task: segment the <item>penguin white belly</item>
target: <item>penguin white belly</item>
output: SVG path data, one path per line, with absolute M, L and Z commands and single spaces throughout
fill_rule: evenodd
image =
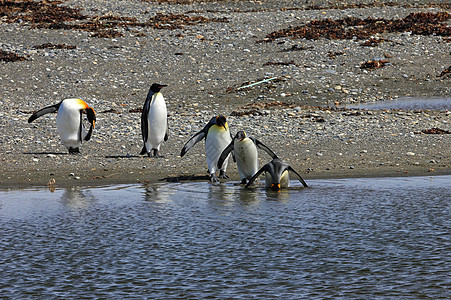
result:
M 164 139 L 166 133 L 167 127 L 167 110 L 165 102 L 163 97 L 161 93 L 157 93 L 151 104 L 147 118 L 148 124 L 148 136 L 146 144 L 146 148 L 149 152 L 152 148 L 153 149 L 159 150 L 160 146 Z
M 81 114 L 80 110 L 72 105 L 67 101 L 63 101 L 58 110 L 56 121 L 57 121 L 57 129 L 63 144 L 66 148 L 76 148 L 80 146 L 82 141 L 81 142 L 79 131 L 82 125 L 82 138 L 86 135 L 86 131 L 81 123 Z
M 229 131 L 217 125 L 213 125 L 208 131 L 205 143 L 207 160 L 207 163 L 210 174 L 214 174 L 216 172 L 218 160 L 220 156 L 223 151 L 230 143 L 231 139 Z M 221 169 L 225 172 L 227 168 L 228 161 L 230 154 L 225 159 Z
M 251 179 L 254 174 L 258 171 L 258 154 L 257 149 L 253 141 L 248 138 L 246 138 L 241 141 L 235 141 L 234 145 L 235 157 L 237 165 L 239 175 L 241 180 L 244 179 Z

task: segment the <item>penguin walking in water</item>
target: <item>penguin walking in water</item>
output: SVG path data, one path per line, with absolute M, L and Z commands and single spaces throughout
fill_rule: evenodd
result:
M 257 147 L 263 150 L 269 154 L 273 158 L 277 158 L 276 154 L 270 149 L 262 143 L 256 139 L 252 137 L 248 137 L 244 131 L 239 131 L 235 136 L 232 141 L 224 150 L 220 156 L 218 162 L 218 168 L 220 169 L 224 161 L 230 152 L 234 151 L 235 158 L 237 165 L 238 171 L 242 184 L 246 184 L 247 180 L 250 180 L 254 174 L 256 174 L 258 170 L 258 156 Z
M 210 120 L 204 128 L 189 139 L 182 149 L 180 156 L 183 157 L 187 152 L 190 149 L 198 142 L 205 138 L 205 145 L 208 169 L 212 182 L 215 183 L 219 182 L 218 177 L 215 176 L 219 158 L 224 149 L 229 145 L 232 139 L 226 119 L 224 115 L 218 115 Z M 220 169 L 219 178 L 228 178 L 226 172 L 229 156 L 228 154 L 223 160 L 222 166 Z
M 83 100 L 75 98 L 69 98 L 71 99 L 66 99 L 57 104 L 46 107 L 36 112 L 28 119 L 28 123 L 30 123 L 42 116 L 49 113 L 57 112 L 57 116 L 56 120 L 57 124 L 57 129 L 62 142 L 71 154 L 80 153 L 79 148 L 82 142 L 90 140 L 95 124 L 96 118 L 94 109 L 88 106 Z M 86 113 L 88 121 L 91 125 L 87 132 L 82 120 L 84 110 Z
M 168 120 L 166 103 L 160 90 L 168 85 L 163 85 L 154 83 L 151 86 L 144 104 L 141 117 L 141 128 L 144 145 L 140 153 L 142 155 L 147 154 L 148 156 L 161 157 L 158 153 L 162 142 L 168 140 Z
M 266 182 L 265 187 L 270 188 L 273 190 L 277 190 L 289 187 L 290 182 L 289 175 L 289 171 L 296 175 L 304 187 L 309 187 L 308 186 L 301 176 L 290 166 L 278 158 L 276 156 L 272 161 L 263 166 L 249 181 L 245 187 L 248 188 L 255 180 L 261 173 L 265 172 L 265 178 Z

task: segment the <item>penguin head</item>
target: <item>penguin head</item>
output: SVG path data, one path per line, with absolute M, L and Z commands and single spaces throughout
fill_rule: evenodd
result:
M 162 88 L 167 86 L 168 85 L 156 84 L 158 83 L 153 83 L 151 87 L 150 88 L 151 91 L 155 93 L 161 92 L 160 91 Z
M 227 124 L 225 116 L 221 115 L 219 115 L 217 116 L 215 121 L 217 126 L 221 126 L 225 128 L 226 130 L 227 128 Z
M 272 183 L 270 188 L 275 191 L 279 191 L 281 188 L 281 187 L 280 183 Z
M 87 118 L 90 124 L 92 124 L 93 127 L 95 127 L 96 117 L 94 109 L 90 107 L 88 107 L 85 109 L 87 116 Z
M 80 108 L 80 110 L 86 112 L 87 118 L 90 124 L 92 124 L 93 127 L 95 127 L 96 116 L 95 113 L 94 109 L 91 107 L 84 101 L 80 99 L 74 99 L 77 104 Z M 69 100 L 73 100 L 71 99 L 67 99 L 63 101 Z
M 240 141 L 241 141 L 246 138 L 246 133 L 243 131 L 238 131 L 235 137 L 237 139 Z
M 274 158 L 271 162 L 266 165 L 268 166 L 267 171 L 271 178 L 271 184 L 270 188 L 275 191 L 277 191 L 281 189 L 281 183 L 282 177 L 284 177 L 286 171 L 287 165 L 277 158 Z

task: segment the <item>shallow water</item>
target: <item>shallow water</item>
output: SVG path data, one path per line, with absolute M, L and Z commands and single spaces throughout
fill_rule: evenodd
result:
M 426 99 L 418 98 L 405 97 L 394 100 L 381 101 L 366 103 L 362 103 L 354 105 L 347 105 L 346 108 L 369 109 L 375 110 L 390 109 L 415 110 L 451 110 L 451 98 L 436 98 Z
M 302 189 L 298 183 L 292 188 L 278 192 L 268 191 L 261 188 L 249 190 L 232 183 L 213 186 L 205 182 L 158 184 L 149 186 L 137 185 L 124 185 L 95 188 L 78 188 L 58 189 L 52 193 L 44 189 L 0 191 L 0 296 L 15 298 L 165 298 L 321 298 L 333 297 L 344 298 L 448 298 L 450 283 L 450 214 L 451 176 L 325 180 L 309 180 L 310 189 Z

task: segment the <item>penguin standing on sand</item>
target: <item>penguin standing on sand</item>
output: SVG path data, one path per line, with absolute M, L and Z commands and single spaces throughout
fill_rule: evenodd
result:
M 262 143 L 256 139 L 252 137 L 247 137 L 245 131 L 239 131 L 233 139 L 231 143 L 226 147 L 220 156 L 218 162 L 218 168 L 220 169 L 226 157 L 233 151 L 235 155 L 238 171 L 242 184 L 246 184 L 246 181 L 251 179 L 254 174 L 258 172 L 258 156 L 257 147 L 263 150 L 269 154 L 273 158 L 277 158 L 276 154 L 270 149 Z
M 223 115 L 219 115 L 212 118 L 204 128 L 189 139 L 182 149 L 180 156 L 183 157 L 189 149 L 190 149 L 198 142 L 205 138 L 205 146 L 207 159 L 208 171 L 211 177 L 211 181 L 215 183 L 219 181 L 215 174 L 217 169 L 218 159 L 223 151 L 230 143 L 232 139 L 226 119 Z M 223 160 L 222 166 L 220 170 L 219 178 L 228 178 L 225 172 L 226 172 L 229 156 L 228 154 Z
M 168 121 L 166 104 L 163 96 L 160 90 L 168 85 L 163 85 L 154 83 L 150 88 L 145 102 L 143 108 L 141 118 L 141 128 L 144 145 L 140 153 L 142 155 L 147 154 L 150 158 L 153 154 L 154 157 L 163 157 L 158 154 L 162 142 L 168 140 Z
M 289 171 L 295 174 L 304 187 L 308 187 L 308 186 L 301 176 L 291 167 L 278 158 L 276 156 L 272 161 L 263 166 L 250 180 L 245 187 L 248 188 L 262 172 L 266 172 L 265 177 L 266 182 L 265 187 L 270 188 L 273 190 L 279 190 L 280 188 L 284 188 L 289 187 L 290 182 L 289 177 Z
M 90 140 L 96 120 L 94 109 L 88 106 L 83 100 L 74 98 L 66 99 L 57 104 L 46 107 L 36 112 L 28 119 L 28 123 L 32 122 L 36 119 L 46 114 L 50 113 L 57 112 L 57 116 L 56 120 L 57 124 L 57 129 L 63 144 L 69 151 L 71 154 L 80 152 L 79 148 L 82 142 Z M 83 116 L 83 111 L 85 111 L 87 116 L 88 121 L 91 125 L 87 132 L 82 122 Z

